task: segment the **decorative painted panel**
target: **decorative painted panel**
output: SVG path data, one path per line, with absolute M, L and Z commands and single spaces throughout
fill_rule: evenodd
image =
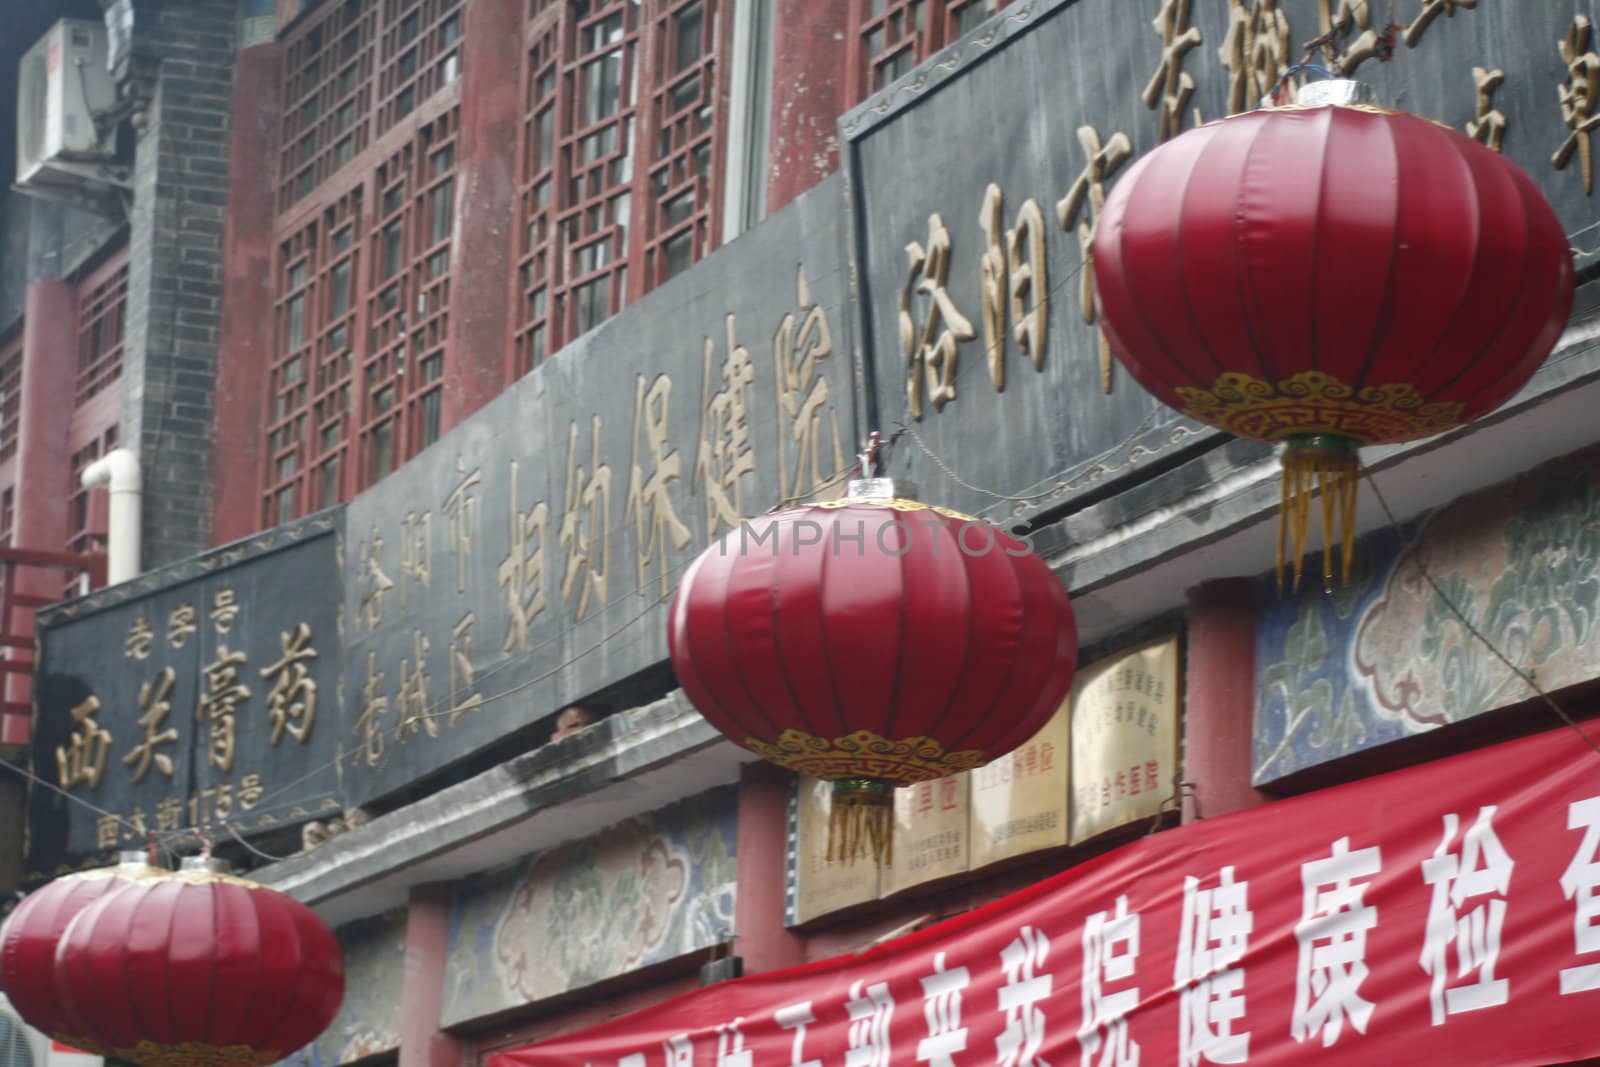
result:
M 457 885 L 452 905 L 442 1023 L 447 1026 L 577 989 L 727 941 L 733 934 L 738 788 L 727 786 L 537 854 L 511 868 L 476 876 Z
M 1550 691 L 1594 678 L 1600 667 L 1600 452 L 1593 450 L 1542 467 L 1505 484 L 1472 494 L 1396 531 L 1379 531 L 1360 542 L 1353 583 L 1329 596 L 1317 590 L 1279 599 L 1271 576 L 1262 579 L 1257 645 L 1254 777 L 1262 785 L 1315 765 L 1524 701 L 1533 693 L 1451 608 L 1451 603 L 1506 656 Z

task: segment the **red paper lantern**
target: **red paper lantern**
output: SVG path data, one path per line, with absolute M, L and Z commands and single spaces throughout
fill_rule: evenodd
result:
M 311 910 L 281 892 L 189 862 L 181 872 L 159 871 L 116 894 L 105 896 L 79 913 L 60 937 L 53 970 L 56 993 L 71 1033 L 84 1036 L 116 1058 L 149 1067 L 261 1067 L 278 1062 L 317 1037 L 335 1017 L 344 995 L 342 951 L 330 930 Z
M 1358 446 L 1424 438 L 1481 416 L 1503 404 L 1527 381 L 1558 341 L 1573 302 L 1574 272 L 1564 230 L 1530 178 L 1508 159 L 1454 130 L 1412 115 L 1358 104 L 1263 108 L 1197 127 L 1149 153 L 1116 183 L 1101 218 L 1093 251 L 1100 312 L 1110 346 L 1144 387 L 1181 413 L 1245 438 L 1284 443 L 1285 531 L 1280 533 L 1280 582 L 1285 538 L 1292 535 L 1298 581 L 1312 490 L 1321 484 L 1325 542 L 1340 528 L 1347 581 L 1354 525 Z M 1331 542 L 1323 570 L 1332 579 Z
M 15 1009 L 30 1026 L 76 1047 L 87 1048 L 87 1038 L 71 1032 L 54 986 L 53 972 L 56 949 L 61 935 L 79 913 L 106 895 L 121 891 L 150 869 L 141 853 L 125 854 L 121 865 L 81 872 L 58 878 L 26 897 L 0 927 L 0 986 Z
M 799 506 L 752 520 L 707 549 L 688 569 L 676 593 L 670 617 L 669 646 L 678 681 L 695 706 L 722 734 L 782 767 L 836 783 L 830 850 L 850 858 L 869 849 L 882 860 L 887 854 L 892 788 L 970 770 L 1011 751 L 1038 732 L 1069 692 L 1076 664 L 1076 626 L 1067 593 L 1049 567 L 1022 542 L 971 516 L 907 500 L 852 500 Z

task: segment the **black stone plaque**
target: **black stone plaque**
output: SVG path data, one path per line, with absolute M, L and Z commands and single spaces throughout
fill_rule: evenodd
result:
M 339 547 L 342 512 L 333 510 L 40 613 L 32 767 L 41 778 L 92 808 L 36 784 L 30 797 L 31 861 L 36 874 L 76 866 L 120 849 L 197 833 L 218 843 L 288 826 L 336 808 L 341 644 L 338 631 Z

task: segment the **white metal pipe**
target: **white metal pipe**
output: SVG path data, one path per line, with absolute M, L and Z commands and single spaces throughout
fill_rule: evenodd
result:
M 132 451 L 120 448 L 113 450 L 84 470 L 81 480 L 84 487 L 91 488 L 104 484 L 109 486 L 108 545 L 108 584 L 115 585 L 133 578 L 139 574 L 141 551 L 141 514 L 142 476 L 138 458 Z

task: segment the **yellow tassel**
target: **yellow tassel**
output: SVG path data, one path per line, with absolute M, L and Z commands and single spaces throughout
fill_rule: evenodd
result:
M 870 856 L 880 867 L 893 863 L 893 788 L 889 783 L 868 779 L 850 779 L 835 782 L 832 796 L 825 862 L 852 865 L 857 859 Z
M 1290 439 L 1282 461 L 1282 508 L 1276 570 L 1279 593 L 1283 592 L 1286 554 L 1292 553 L 1293 590 L 1298 593 L 1303 573 L 1303 557 L 1308 547 L 1313 496 L 1320 498 L 1323 541 L 1323 564 L 1324 590 L 1334 590 L 1334 550 L 1337 538 L 1342 583 L 1349 583 L 1352 569 L 1360 468 L 1354 441 L 1329 435 L 1308 435 Z

